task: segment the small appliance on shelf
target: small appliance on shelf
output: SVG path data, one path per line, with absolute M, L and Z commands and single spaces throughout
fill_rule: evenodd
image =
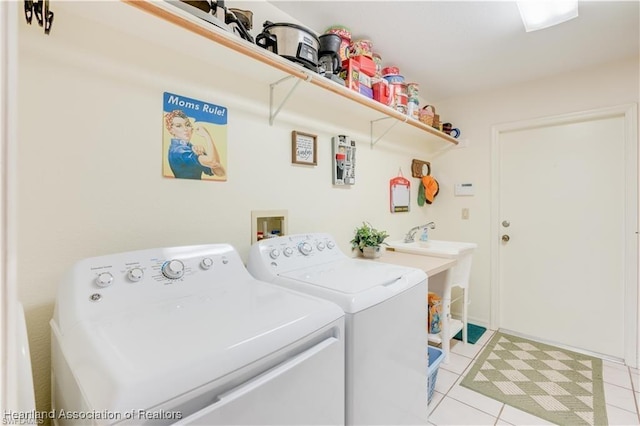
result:
M 344 80 L 338 76 L 338 75 L 342 69 L 342 63 L 339 51 L 342 40 L 339 35 L 332 33 L 328 33 L 320 36 L 319 39 L 320 43 L 318 72 L 326 77 L 339 84 L 344 85 Z
M 212 24 L 217 27 L 234 34 L 251 43 L 255 42 L 249 32 L 252 25 L 252 12 L 238 9 L 226 9 L 224 0 L 207 1 L 209 0 L 164 0 L 167 2 L 195 16 Z
M 261 47 L 285 58 L 291 61 L 296 62 L 311 70 L 317 72 L 318 68 L 318 51 L 320 46 L 320 42 L 318 38 L 311 30 L 299 25 L 291 23 L 273 23 L 269 21 L 265 21 L 263 25 L 263 31 L 256 38 L 256 44 Z

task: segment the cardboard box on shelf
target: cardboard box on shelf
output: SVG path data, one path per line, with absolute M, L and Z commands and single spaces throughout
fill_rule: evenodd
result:
M 362 84 L 360 84 L 359 88 L 359 92 L 365 96 L 366 96 L 369 98 L 373 99 L 373 90 L 370 88 Z
M 351 58 L 349 58 L 358 63 L 359 66 L 362 73 L 370 77 L 374 77 L 376 72 L 376 66 L 374 60 L 369 57 L 363 55 L 355 56 Z
M 362 69 L 360 69 L 359 78 L 359 82 L 361 87 L 363 85 L 369 88 L 372 88 L 372 84 L 371 77 L 370 77 L 363 72 L 362 73 Z
M 355 91 L 359 92 L 360 82 L 360 69 L 359 65 L 356 61 L 351 59 L 346 59 L 348 60 L 343 61 L 343 69 L 340 73 L 340 77 L 345 81 L 345 86 Z

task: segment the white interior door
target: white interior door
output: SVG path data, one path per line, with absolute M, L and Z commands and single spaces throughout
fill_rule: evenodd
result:
M 637 274 L 634 282 L 629 282 L 629 262 L 637 264 L 637 245 L 627 244 L 637 229 L 629 229 L 629 215 L 635 215 L 637 224 L 637 208 L 629 209 L 630 188 L 637 194 L 637 174 L 629 174 L 626 114 L 600 116 L 576 117 L 571 120 L 551 120 L 500 130 L 494 140 L 494 157 L 496 161 L 497 185 L 498 208 L 494 210 L 494 237 L 497 241 L 498 327 L 541 340 L 628 361 L 632 365 L 636 363 L 637 321 L 625 321 L 637 317 Z M 629 182 L 629 176 L 636 176 L 635 182 Z M 628 295 L 636 295 L 632 300 L 627 300 Z

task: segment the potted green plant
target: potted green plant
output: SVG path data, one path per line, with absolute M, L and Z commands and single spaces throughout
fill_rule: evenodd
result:
M 381 254 L 381 244 L 387 244 L 383 241 L 389 236 L 386 231 L 380 231 L 372 227 L 370 223 L 363 221 L 363 225 L 355 229 L 355 237 L 351 240 L 352 250 L 358 249 L 364 258 L 378 258 Z

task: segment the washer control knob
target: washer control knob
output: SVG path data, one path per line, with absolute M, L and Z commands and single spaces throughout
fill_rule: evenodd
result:
M 286 257 L 290 257 L 294 254 L 294 250 L 290 247 L 286 247 L 283 252 Z
M 162 266 L 162 272 L 164 276 L 170 279 L 178 279 L 184 275 L 184 265 L 181 261 L 177 260 L 170 260 L 165 262 Z
M 317 249 L 321 251 L 325 249 L 326 247 L 325 243 L 321 241 L 319 243 L 318 241 L 316 248 L 317 246 Z
M 335 243 L 333 241 L 329 241 L 327 242 L 327 246 L 330 250 L 331 249 L 335 248 Z
M 271 250 L 269 254 L 272 259 L 275 259 L 279 257 L 280 255 L 280 251 L 277 249 L 275 248 Z
M 114 277 L 113 276 L 110 272 L 101 272 L 96 278 L 95 283 L 100 287 L 106 287 L 110 286 L 113 282 Z
M 307 242 L 303 242 L 298 245 L 299 252 L 300 251 L 303 255 L 307 256 L 311 253 L 313 249 L 311 245 Z
M 138 267 L 134 267 L 129 270 L 127 274 L 128 279 L 133 282 L 137 282 L 141 280 L 144 276 L 144 272 L 142 268 Z
M 206 257 L 208 258 L 203 258 L 200 263 L 201 268 L 205 270 L 206 270 L 210 269 L 213 265 L 214 264 L 213 259 Z

